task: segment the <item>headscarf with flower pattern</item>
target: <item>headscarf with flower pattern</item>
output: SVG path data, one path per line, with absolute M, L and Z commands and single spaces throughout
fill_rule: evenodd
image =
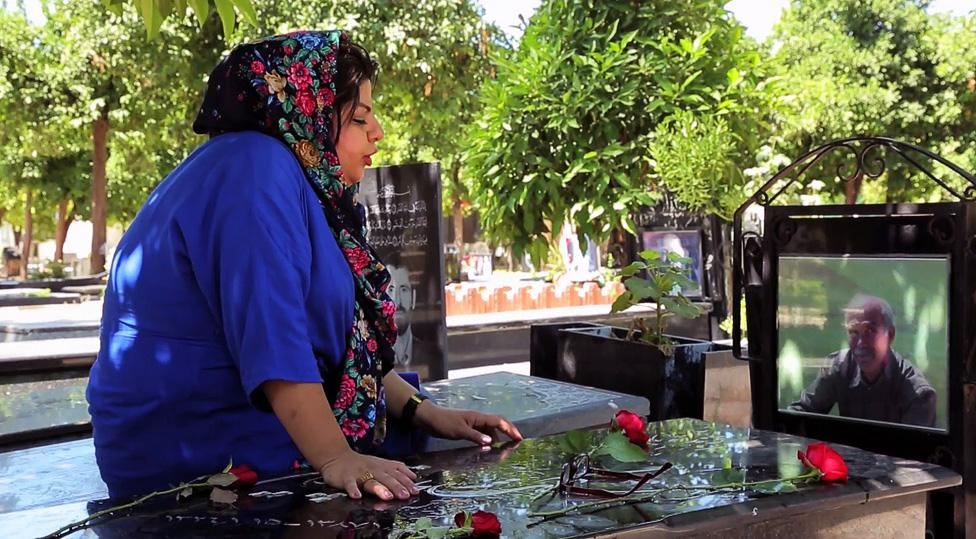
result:
M 292 149 L 317 195 L 329 225 L 352 271 L 356 289 L 354 319 L 339 381 L 324 385 L 337 420 L 351 447 L 359 451 L 367 451 L 384 439 L 386 414 L 382 378 L 393 366 L 393 346 L 397 333 L 394 318 L 396 307 L 388 292 L 390 274 L 365 239 L 366 233 L 361 211 L 354 200 L 359 186 L 344 186 L 332 133 L 338 48 L 347 38 L 343 32 L 300 32 L 267 38 L 237 47 L 212 71 L 202 107 L 193 125 L 195 132 L 214 135 L 232 131 L 256 130 L 279 138 Z M 326 365 L 319 361 L 324 380 L 336 380 L 328 375 Z

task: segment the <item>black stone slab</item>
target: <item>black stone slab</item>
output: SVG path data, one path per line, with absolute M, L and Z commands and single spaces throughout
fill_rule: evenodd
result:
M 527 515 L 531 511 L 556 509 L 589 501 L 582 498 L 533 498 L 555 482 L 567 454 L 560 448 L 559 435 L 481 450 L 476 448 L 427 455 L 410 462 L 421 477 L 422 495 L 406 502 L 353 501 L 324 486 L 314 473 L 265 480 L 243 492 L 235 507 L 211 507 L 203 495 L 178 503 L 172 496 L 100 524 L 76 537 L 125 538 L 175 537 L 190 538 L 229 537 L 387 537 L 394 530 L 424 515 L 445 526 L 457 511 L 482 509 L 496 513 L 502 522 L 503 536 L 523 538 L 588 537 L 642 529 L 650 536 L 768 523 L 788 527 L 789 519 L 804 518 L 814 523 L 817 515 L 848 511 L 868 515 L 875 509 L 899 511 L 899 499 L 916 508 L 925 501 L 923 492 L 959 486 L 961 477 L 949 470 L 935 465 L 887 457 L 844 446 L 834 446 L 847 460 L 851 475 L 848 483 L 802 485 L 796 493 L 763 495 L 745 491 L 713 493 L 682 501 L 664 500 L 608 509 L 595 514 L 567 516 L 541 523 Z M 624 470 L 648 469 L 669 461 L 676 466 L 644 488 L 658 488 L 665 485 L 707 486 L 726 460 L 745 469 L 748 481 L 788 476 L 802 472 L 795 454 L 812 440 L 790 435 L 720 426 L 696 420 L 682 419 L 651 424 L 653 450 L 646 463 L 624 464 L 603 460 L 603 466 Z M 0 528 L 6 537 L 34 537 L 48 533 L 69 522 L 106 507 L 104 501 L 87 504 L 68 494 L 63 501 L 43 507 L 14 500 L 6 505 L 15 509 L 0 513 Z M 9 483 L 0 488 L 0 498 L 15 496 L 21 486 Z M 589 486 L 621 487 L 591 482 Z

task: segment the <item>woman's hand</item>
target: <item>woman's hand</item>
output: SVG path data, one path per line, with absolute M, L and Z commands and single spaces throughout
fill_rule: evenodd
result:
M 503 433 L 513 440 L 518 441 L 522 440 L 522 436 L 516 427 L 502 417 L 469 410 L 461 410 L 441 407 L 427 400 L 418 406 L 415 418 L 417 424 L 425 428 L 436 436 L 448 439 L 466 439 L 481 445 L 487 445 L 499 439 L 499 432 Z
M 335 488 L 344 489 L 351 498 L 358 499 L 362 497 L 362 490 L 384 500 L 388 501 L 394 498 L 405 499 L 420 493 L 413 481 L 416 479 L 416 474 L 403 463 L 360 454 L 348 449 L 322 465 L 319 471 L 325 483 Z M 370 478 L 361 482 L 364 477 Z

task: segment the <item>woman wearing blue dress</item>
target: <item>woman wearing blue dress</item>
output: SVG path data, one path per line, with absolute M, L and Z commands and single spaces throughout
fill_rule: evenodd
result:
M 117 247 L 105 296 L 100 352 L 91 372 L 88 392 L 98 466 L 113 499 L 141 494 L 221 470 L 230 459 L 265 473 L 283 473 L 299 458 L 320 472 L 325 482 L 357 499 L 364 491 L 386 500 L 416 495 L 415 475 L 402 463 L 369 455 L 382 448 L 388 417 L 442 437 L 488 444 L 499 431 L 520 440 L 518 430 L 498 416 L 438 407 L 418 394 L 392 369 L 396 306 L 387 292 L 391 276 L 368 243 L 355 194 L 383 132 L 372 108 L 372 84 L 377 68 L 367 53 L 340 32 L 298 32 L 236 47 L 213 71 L 193 130 L 210 136 L 154 190 Z

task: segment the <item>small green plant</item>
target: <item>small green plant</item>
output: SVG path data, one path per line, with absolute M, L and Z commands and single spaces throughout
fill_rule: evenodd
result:
M 667 356 L 673 348 L 673 341 L 664 335 L 664 327 L 665 317 L 673 314 L 690 319 L 696 318 L 702 313 L 701 309 L 682 294 L 681 290 L 696 287 L 695 283 L 688 278 L 689 268 L 692 262 L 689 258 L 681 256 L 674 252 L 661 253 L 653 250 L 645 250 L 639 254 L 642 259 L 620 269 L 619 273 L 626 289 L 613 303 L 611 313 L 620 312 L 634 305 L 648 300 L 653 301 L 655 308 L 653 324 L 648 326 L 643 317 L 635 317 L 627 336 L 628 340 L 641 340 L 658 347 Z

